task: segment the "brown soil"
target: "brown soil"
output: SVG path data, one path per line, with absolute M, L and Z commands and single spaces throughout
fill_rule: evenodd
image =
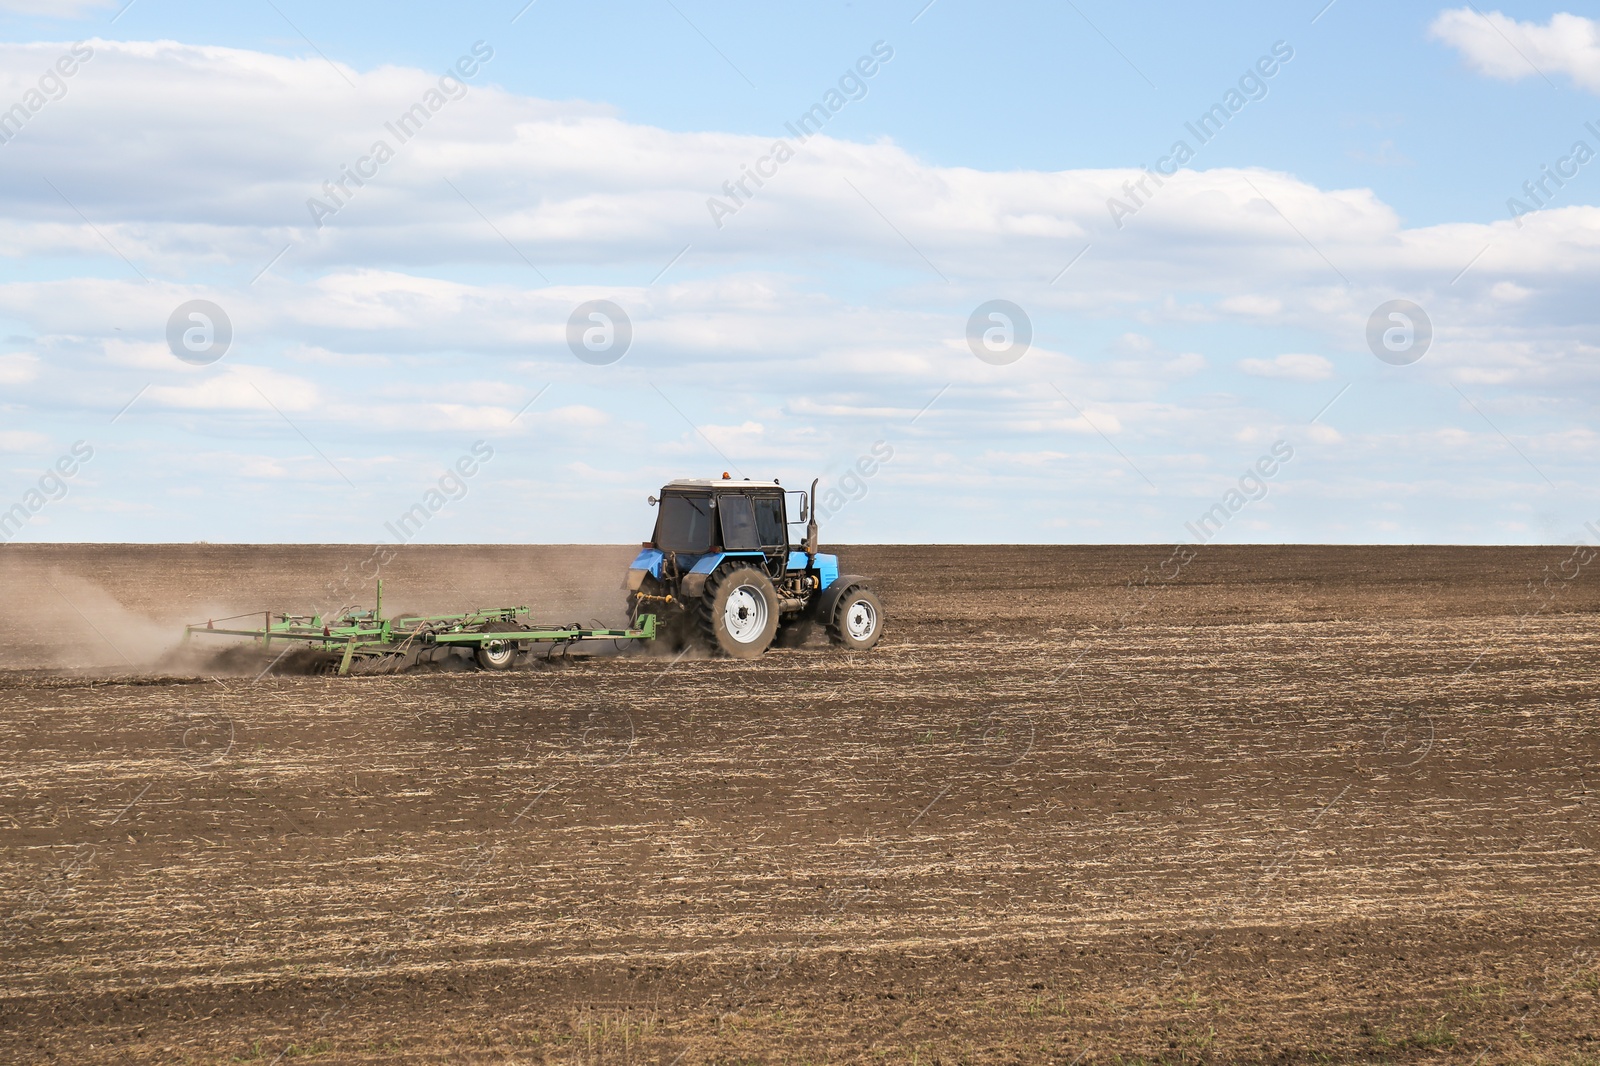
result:
M 0 551 L 0 918 L 0 1062 L 869 1062 L 1600 1061 L 1600 642 L 1600 576 L 1569 563 L 1570 549 L 1207 548 L 1172 581 L 1168 547 L 845 548 L 849 571 L 875 576 L 890 614 L 890 635 L 874 653 L 853 657 L 816 644 L 749 663 L 611 655 L 502 673 L 419 673 L 380 678 L 262 677 L 236 660 L 158 663 L 181 623 L 254 609 L 323 609 L 328 581 L 369 554 L 357 548 L 10 546 Z M 408 548 L 384 573 L 393 608 L 436 611 L 528 602 L 545 621 L 618 621 L 628 548 Z

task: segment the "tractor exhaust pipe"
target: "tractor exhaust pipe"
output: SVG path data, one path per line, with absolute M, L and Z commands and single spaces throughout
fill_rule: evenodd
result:
M 814 479 L 811 488 L 809 498 L 809 519 L 806 532 L 805 549 L 808 557 L 807 562 L 808 568 L 814 567 L 818 544 L 817 501 L 816 492 L 820 479 Z

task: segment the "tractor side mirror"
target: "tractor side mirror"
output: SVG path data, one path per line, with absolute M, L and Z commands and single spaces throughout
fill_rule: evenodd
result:
M 797 507 L 798 517 L 790 517 L 789 524 L 795 524 L 806 522 L 809 517 L 809 498 L 806 492 L 798 490 L 786 490 L 786 495 L 790 498 L 790 502 Z

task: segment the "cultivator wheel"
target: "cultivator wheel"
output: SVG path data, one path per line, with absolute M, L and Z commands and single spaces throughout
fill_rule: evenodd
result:
M 733 565 L 717 569 L 707 580 L 700 613 L 701 629 L 712 649 L 732 658 L 751 659 L 758 657 L 772 644 L 779 622 L 778 596 L 771 580 L 763 571 L 749 566 Z
M 474 658 L 480 668 L 487 671 L 496 672 L 510 670 L 515 665 L 521 646 L 517 641 L 497 640 L 478 645 L 474 651 Z M 481 630 L 485 632 L 505 632 L 510 629 L 521 629 L 520 625 L 501 619 L 495 619 L 485 622 Z
M 477 663 L 483 670 L 495 672 L 511 669 L 515 663 L 517 648 L 514 642 L 496 642 L 479 646 L 475 651 L 474 656 Z

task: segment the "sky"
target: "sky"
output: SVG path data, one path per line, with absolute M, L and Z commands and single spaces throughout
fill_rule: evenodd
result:
M 314 4 L 306 0 L 0 0 L 0 201 L 0 538 L 6 541 L 624 543 L 650 535 L 648 496 L 676 476 L 821 481 L 824 540 L 839 543 L 1565 543 L 1600 539 L 1595 403 L 1600 397 L 1600 20 L 1565 7 L 1334 3 L 832 2 L 778 7 L 681 0 Z

